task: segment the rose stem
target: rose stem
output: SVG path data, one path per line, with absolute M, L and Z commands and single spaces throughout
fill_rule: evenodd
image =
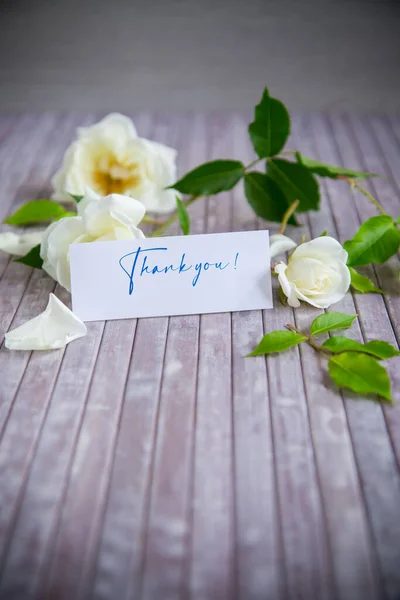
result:
M 299 200 L 295 200 L 289 207 L 285 213 L 283 217 L 281 227 L 279 233 L 283 234 L 290 218 L 297 208 L 299 204 Z
M 155 226 L 160 226 L 163 222 L 157 219 L 152 218 L 144 215 L 143 222 L 144 223 Z
M 292 325 L 290 324 L 285 325 L 288 329 L 293 331 L 305 337 L 306 337 L 308 343 L 317 351 L 323 356 L 328 359 L 331 357 L 323 351 L 321 347 L 316 344 L 313 340 L 311 335 L 307 335 Z
M 174 223 L 177 218 L 177 212 L 176 212 L 159 227 L 151 233 L 150 237 L 156 237 L 159 235 L 172 224 Z M 186 202 L 185 205 L 186 209 L 189 206 L 201 196 L 193 195 L 195 196 L 191 196 Z
M 343 176 L 339 176 L 338 178 L 343 180 L 350 184 L 351 187 L 355 187 L 356 188 L 365 196 L 370 200 L 381 214 L 387 216 L 387 214 L 383 208 L 380 204 L 377 199 L 376 199 L 364 188 L 355 180 L 354 179 Z

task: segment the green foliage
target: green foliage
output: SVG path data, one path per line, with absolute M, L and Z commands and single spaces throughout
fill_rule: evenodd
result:
M 41 269 L 43 262 L 42 258 L 40 256 L 40 244 L 39 244 L 33 248 L 24 256 L 14 260 L 13 262 L 18 262 L 34 268 Z
M 290 132 L 290 118 L 287 110 L 283 103 L 276 99 L 271 97 L 267 88 L 265 88 L 260 102 L 255 108 L 255 116 L 254 121 L 250 124 L 248 129 L 255 151 L 260 158 L 264 158 L 273 156 L 277 154 L 283 149 Z
M 336 179 L 339 177 L 360 178 L 364 179 L 366 178 L 379 176 L 378 174 L 352 170 L 341 167 L 323 163 L 303 156 L 300 152 L 296 152 L 295 154 L 298 163 L 306 167 L 309 171 L 318 176 Z
M 400 352 L 390 344 L 384 341 L 376 340 L 363 344 L 357 341 L 347 338 L 344 336 L 334 336 L 325 341 L 322 348 L 336 354 L 347 352 L 359 352 L 368 354 L 382 360 L 392 358 L 400 355 Z
M 296 200 L 300 201 L 296 212 L 305 212 L 311 210 L 318 210 L 320 199 L 319 187 L 317 181 L 308 169 L 299 164 L 280 159 L 271 159 L 267 161 L 267 172 L 280 188 L 286 198 L 288 205 L 290 205 Z
M 282 330 L 278 330 L 265 335 L 257 346 L 248 356 L 254 356 L 282 352 L 308 339 L 304 336 L 292 331 Z
M 348 388 L 357 393 L 362 394 L 375 394 L 391 403 L 392 401 L 390 380 L 387 371 L 374 357 L 364 353 L 349 352 L 345 352 L 330 358 L 328 362 L 328 370 L 334 382 L 340 387 Z
M 310 332 L 312 336 L 323 334 L 333 330 L 349 328 L 357 316 L 339 312 L 329 312 L 323 314 L 319 316 L 313 321 L 311 325 Z
M 79 195 L 69 194 L 76 202 L 77 203 L 79 203 L 84 197 L 83 195 Z
M 4 220 L 3 222 L 11 225 L 20 226 L 35 224 L 40 222 L 57 220 L 63 217 L 71 215 L 64 207 L 57 203 L 47 199 L 39 199 L 24 204 L 11 215 Z
M 288 203 L 283 193 L 273 180 L 267 174 L 254 171 L 245 175 L 244 188 L 247 200 L 254 211 L 258 216 L 268 221 L 281 222 L 284 215 L 288 208 Z M 295 218 L 292 216 L 289 221 L 290 224 L 296 224 Z
M 188 173 L 178 181 L 169 187 L 177 190 L 182 193 L 194 195 L 211 195 L 232 189 L 240 179 L 244 176 L 245 168 L 241 162 L 233 160 L 215 160 L 201 165 Z
M 377 293 L 384 294 L 385 292 L 376 286 L 370 278 L 357 272 L 353 267 L 349 267 L 350 272 L 351 276 L 351 286 L 358 291 L 362 293 Z
M 384 263 L 397 252 L 400 246 L 400 233 L 392 217 L 387 215 L 381 215 L 370 218 L 362 224 L 358 231 L 352 240 L 345 242 L 343 246 L 348 253 L 348 266 L 359 266 L 374 263 Z
M 184 204 L 178 196 L 176 196 L 177 210 L 179 220 L 182 231 L 184 235 L 188 235 L 190 232 L 190 218 L 185 205 Z

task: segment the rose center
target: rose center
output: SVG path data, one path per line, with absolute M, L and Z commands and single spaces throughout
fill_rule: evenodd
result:
M 142 180 L 140 165 L 137 163 L 130 164 L 129 167 L 119 162 L 114 158 L 110 160 L 104 156 L 98 163 L 95 168 L 92 175 L 93 185 L 96 191 L 105 196 L 113 193 L 122 194 L 126 193 L 138 187 Z

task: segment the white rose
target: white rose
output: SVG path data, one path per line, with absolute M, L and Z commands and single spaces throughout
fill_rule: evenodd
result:
M 330 237 L 320 237 L 300 245 L 292 253 L 287 265 L 279 262 L 275 267 L 275 271 L 278 275 L 279 281 L 283 291 L 288 299 L 288 304 L 293 307 L 299 307 L 300 299 L 318 308 L 326 308 L 342 299 L 349 289 L 351 278 L 350 272 L 346 264 L 348 255 L 337 240 Z
M 176 207 L 176 191 L 164 189 L 176 181 L 176 151 L 164 145 L 138 137 L 134 124 L 128 117 L 120 114 L 111 114 L 92 126 L 78 129 L 78 137 L 69 147 L 64 156 L 62 167 L 54 176 L 52 180 L 54 191 L 52 198 L 59 201 L 71 201 L 71 195 L 84 195 L 86 187 L 103 196 L 115 193 L 132 197 L 143 203 L 148 211 L 168 212 Z
M 145 238 L 143 232 L 136 227 L 142 219 L 145 213 L 145 209 L 142 203 L 129 197 L 117 194 L 113 194 L 102 198 L 95 195 L 87 195 L 78 205 L 78 216 L 64 218 L 50 225 L 44 233 L 41 248 L 40 255 L 44 262 L 42 268 L 53 278 L 70 291 L 70 275 L 69 248 L 70 244 L 127 239 Z

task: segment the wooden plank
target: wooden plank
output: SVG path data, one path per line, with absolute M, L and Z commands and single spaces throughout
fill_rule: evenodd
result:
M 399 531 L 397 526 L 393 524 L 398 513 L 399 500 L 398 475 L 392 449 L 387 434 L 384 416 L 380 405 L 367 400 L 354 402 L 352 394 L 346 393 L 346 410 L 366 504 L 374 538 L 374 544 L 386 584 L 387 591 L 398 587 L 396 562 L 398 564 Z M 360 341 L 378 338 L 393 342 L 393 333 L 385 308 L 384 301 L 381 296 L 370 294 L 364 295 L 354 294 L 354 304 L 348 295 L 340 305 L 347 312 L 358 312 L 360 326 L 355 325 L 346 335 Z M 358 162 L 351 139 L 347 137 L 349 126 L 340 125 L 339 119 L 333 120 L 333 128 L 328 128 L 326 120 L 315 117 L 308 124 L 309 129 L 314 133 L 316 157 L 334 164 L 343 164 L 360 169 L 366 169 L 365 164 Z M 361 200 L 361 206 L 357 206 L 357 198 L 353 203 L 348 190 L 338 182 L 326 180 L 326 187 L 335 223 L 336 234 L 341 241 L 352 236 L 360 223 L 359 211 L 363 210 L 365 203 Z M 342 210 L 345 203 L 346 211 Z M 389 528 L 391 533 L 387 535 Z
M 396 217 L 399 212 L 399 202 L 400 180 L 395 169 L 391 167 L 385 155 L 392 157 L 393 149 L 386 145 L 385 152 L 381 151 L 381 146 L 377 141 L 376 136 L 372 135 L 375 129 L 370 126 L 376 121 L 372 119 L 363 120 L 354 118 L 344 120 L 340 119 L 335 119 L 335 128 L 338 132 L 340 148 L 343 146 L 342 153 L 345 160 L 350 157 L 369 170 L 373 168 L 375 172 L 386 174 L 387 178 L 376 178 L 366 181 L 364 187 L 379 199 L 386 211 Z M 400 331 L 400 301 L 394 273 L 400 266 L 398 257 L 394 257 L 384 265 L 375 265 L 374 270 L 381 286 L 390 293 L 384 299 L 387 311 L 396 331 Z M 355 194 L 354 198 L 360 221 L 379 214 L 369 200 L 360 194 Z M 376 133 L 381 132 L 381 128 L 376 128 Z M 398 343 L 400 339 L 397 332 Z
M 107 501 L 105 509 L 103 530 L 99 542 L 98 562 L 93 587 L 93 593 L 95 598 L 122 598 L 135 597 L 140 581 L 143 546 L 143 525 L 148 502 L 148 479 L 152 463 L 153 443 L 157 426 L 157 412 L 167 329 L 167 324 L 156 319 L 138 320 L 133 351 L 127 376 L 124 402 L 114 454 L 114 459 Z M 85 552 L 84 540 L 80 539 L 78 550 L 81 555 Z M 62 562 L 58 566 L 58 577 L 61 578 Z M 55 573 L 53 578 L 54 586 L 57 578 Z
M 33 597 L 43 575 L 47 571 L 52 551 L 52 537 L 57 526 L 60 508 L 68 487 L 68 475 L 70 464 L 80 431 L 88 390 L 90 384 L 104 325 L 103 323 L 89 323 L 88 328 L 88 335 L 67 347 L 64 355 L 41 434 L 33 463 L 29 474 L 8 553 L 5 573 L 1 588 L 8 597 Z M 67 303 L 69 294 L 58 289 L 56 295 Z
M 142 584 L 143 558 L 145 547 L 150 482 L 152 471 L 155 434 L 157 427 L 160 386 L 168 324 L 168 318 L 160 319 L 144 319 L 139 322 L 136 342 L 131 365 L 130 376 L 127 387 L 123 418 L 117 444 L 103 531 L 101 535 L 98 558 L 93 584 L 95 598 L 119 597 L 123 598 L 138 594 Z M 176 135 L 167 119 L 158 118 L 150 136 L 160 141 L 174 145 L 168 134 Z M 148 373 L 148 364 L 155 364 L 153 374 Z M 125 462 L 128 454 L 132 457 L 133 464 Z M 147 346 L 147 351 L 143 357 L 140 347 Z M 126 543 L 127 534 L 131 543 Z
M 0 146 L 0 220 L 3 220 L 9 210 L 10 204 L 14 199 L 16 194 L 24 196 L 24 188 L 23 184 L 29 181 L 30 170 L 32 163 L 35 159 L 35 154 L 31 152 L 27 153 L 21 149 L 21 145 L 25 142 L 24 146 L 26 149 L 35 138 L 43 141 L 41 127 L 46 121 L 43 117 L 35 119 L 26 116 L 11 120 L 11 124 L 8 129 L 5 124 L 9 121 L 4 119 L 2 121 L 4 128 L 0 131 L 7 132 L 1 137 Z M 0 281 L 10 261 L 10 257 L 7 254 L 0 252 Z M 25 173 L 18 175 L 12 167 L 16 164 L 25 169 Z
M 318 466 L 318 473 L 324 501 L 325 518 L 327 523 L 338 597 L 374 598 L 376 593 L 376 577 L 371 556 L 368 521 L 366 520 L 363 499 L 359 491 L 359 482 L 346 415 L 340 395 L 329 382 L 329 378 L 326 374 L 326 361 L 315 354 L 314 350 L 306 346 L 301 346 L 303 373 L 308 402 L 311 427 Z M 310 214 L 307 235 L 312 238 L 317 236 L 325 229 L 336 237 L 335 224 L 332 218 L 327 189 L 323 188 L 320 213 Z M 308 156 L 318 156 L 313 146 L 312 129 L 309 121 L 299 118 L 294 125 L 296 145 Z M 312 320 L 318 313 L 310 307 L 302 307 L 302 311 L 296 311 L 297 326 L 307 331 Z M 351 297 L 348 298 L 347 312 L 355 312 Z M 335 197 L 338 212 L 343 211 L 340 199 Z M 349 564 L 354 552 L 357 556 L 357 560 Z M 340 310 L 341 304 L 336 304 L 331 310 Z
M 40 131 L 42 126 L 53 121 L 53 118 L 46 115 L 35 116 L 33 115 L 21 115 L 17 120 L 14 126 L 7 137 L 3 138 L 3 142 L 0 147 L 0 172 L 6 174 L 10 168 L 18 166 L 16 161 L 12 159 L 16 152 L 22 152 L 23 162 L 30 156 L 32 161 L 32 153 L 27 150 L 31 143 L 35 143 L 34 141 Z M 23 168 L 23 163 L 20 167 Z
M 354 117 L 348 122 L 354 134 L 353 138 L 358 148 L 358 153 L 365 168 L 386 174 L 387 179 L 376 179 L 371 182 L 371 190 L 389 213 L 395 216 L 400 213 L 400 177 L 395 166 L 400 157 L 400 146 L 393 134 L 395 128 L 390 127 L 391 121 L 374 118 L 367 119 Z M 385 307 L 389 316 L 390 326 L 388 323 L 384 330 L 385 339 L 396 345 L 400 340 L 400 311 L 399 288 L 396 274 L 399 270 L 400 264 L 397 255 L 384 265 L 376 265 L 375 269 L 381 285 L 388 293 L 384 298 Z M 400 408 L 397 401 L 394 407 L 385 411 L 386 420 L 399 467 L 400 469 Z M 393 385 L 395 402 L 398 397 L 400 386 L 399 372 L 395 361 L 389 361 L 388 366 Z M 372 331 L 366 335 L 372 335 L 378 338 L 382 336 L 380 319 L 374 320 L 374 312 L 370 312 Z M 358 198 L 360 215 L 365 208 L 365 204 Z
M 198 379 L 197 391 L 196 424 L 194 435 L 194 470 L 191 544 L 190 549 L 190 576 L 187 595 L 194 599 L 207 597 L 232 598 L 234 586 L 235 552 L 233 500 L 232 410 L 231 399 L 231 317 L 229 313 L 202 315 L 200 320 Z M 207 122 L 207 150 L 202 146 L 196 162 L 215 159 L 226 153 L 226 145 L 231 136 L 226 120 L 215 115 Z M 231 226 L 231 208 L 228 194 L 222 194 L 215 198 L 206 199 L 206 218 L 204 230 L 210 233 L 229 230 Z
M 169 322 L 160 401 L 158 427 L 154 455 L 154 465 L 152 473 L 143 568 L 142 599 L 165 597 L 179 597 L 182 591 L 189 538 L 189 513 L 192 478 L 194 422 L 198 359 L 199 315 L 178 317 L 170 317 Z M 193 163 L 199 159 L 198 148 L 190 140 L 188 134 L 194 124 L 192 116 L 179 119 L 168 118 L 165 136 L 161 141 L 168 142 L 178 148 L 180 157 L 179 169 L 182 174 L 191 168 Z M 192 210 L 192 232 L 202 232 L 204 224 L 203 220 L 193 216 Z M 175 224 L 167 233 L 180 232 L 179 224 Z
M 9 543 L 9 535 L 13 529 L 21 500 L 30 466 L 41 432 L 63 351 L 39 353 L 19 352 L 11 352 L 5 349 L 4 344 L 0 350 L 0 369 L 5 372 L 2 378 L 2 425 L 4 432 L 0 449 L 0 466 L 7 474 L 0 491 L 2 502 L 0 525 L 2 532 L 0 553 L 3 560 L 5 550 Z M 17 326 L 41 312 L 47 304 L 49 292 L 54 290 L 55 282 L 42 271 L 34 271 L 15 263 L 9 263 L 9 273 L 1 283 L 8 282 L 10 293 L 17 287 L 19 269 L 24 269 L 19 278 L 29 282 L 17 311 L 12 323 L 12 327 Z M 48 178 L 55 166 L 55 162 L 64 148 L 62 133 L 68 133 L 77 122 L 69 118 L 60 124 L 60 142 L 52 146 L 52 160 L 48 161 L 47 154 L 43 152 L 44 159 L 41 167 L 37 167 L 42 180 L 46 173 Z M 10 321 L 13 315 L 12 309 L 7 319 Z
M 34 198 L 38 191 L 45 192 L 49 182 L 48 172 L 45 166 L 55 163 L 55 156 L 49 151 L 49 145 L 53 146 L 54 127 L 57 123 L 56 115 L 42 115 L 20 120 L 14 129 L 7 143 L 0 150 L 0 175 L 6 178 L 8 185 L 3 188 L 3 194 L 0 211 L 0 216 L 6 216 L 7 212 L 16 208 L 21 203 Z M 61 137 L 56 143 L 56 148 L 62 138 L 62 132 L 64 128 L 71 120 L 70 116 L 62 119 L 59 123 L 61 127 Z M 43 164 L 37 162 L 40 155 Z M 20 183 L 17 189 L 15 185 L 16 181 Z
M 319 486 L 317 469 L 303 380 L 302 365 L 298 348 L 294 348 L 283 354 L 266 358 L 272 425 L 272 433 L 276 466 L 277 490 L 282 536 L 284 571 L 286 581 L 285 598 L 332 598 L 334 593 L 332 580 L 330 556 L 323 505 Z M 278 329 L 283 329 L 287 323 L 295 324 L 295 311 L 287 306 L 282 306 L 279 299 L 277 283 L 274 279 L 274 306 L 280 310 L 264 311 L 264 329 L 266 333 Z M 288 228 L 287 234 L 300 241 L 303 231 L 296 228 Z M 295 147 L 292 137 L 287 144 L 289 148 Z M 279 230 L 279 225 L 274 225 L 273 231 Z M 260 222 L 260 227 L 266 227 L 265 222 Z
M 33 270 L 21 264 L 8 260 L 7 264 L 0 282 L 0 291 L 2 298 L 0 309 L 0 335 L 2 341 L 4 334 L 11 326 L 15 327 L 37 314 L 44 308 L 47 302 L 47 296 L 38 294 L 39 289 L 37 287 L 41 277 L 35 276 L 29 289 L 29 283 L 33 275 Z M 34 177 L 34 172 L 40 173 L 39 177 L 42 183 L 49 179 L 63 148 L 62 134 L 65 127 L 71 127 L 71 118 L 60 125 L 60 141 L 52 146 L 52 153 L 45 153 L 49 130 L 55 122 L 50 121 L 45 128 L 40 118 L 37 122 L 37 129 L 34 135 L 35 142 L 39 150 L 43 154 L 40 169 L 34 166 L 35 155 L 29 154 L 20 156 L 20 161 L 27 160 L 27 171 L 24 176 L 22 185 L 14 193 L 20 201 L 20 193 L 23 189 L 24 183 Z M 4 373 L 2 380 L 0 415 L 0 435 L 10 409 L 11 403 L 27 364 L 29 353 L 11 353 L 5 350 L 2 343 L 0 350 L 0 368 Z M 23 302 L 15 320 L 13 320 L 25 293 L 27 294 L 27 300 Z M 10 203 L 13 198 L 9 181 L 6 178 L 6 185 L 11 194 L 11 198 L 6 200 Z M 10 169 L 11 180 L 17 175 Z M 22 130 L 20 134 L 20 145 L 24 139 Z M 42 147 L 40 150 L 40 143 L 37 139 L 41 140 Z M 51 289 L 55 288 L 53 282 Z M 29 200 L 29 196 L 23 199 Z
M 87 353 L 91 360 L 86 362 L 87 368 L 82 394 L 77 397 L 72 410 L 65 413 L 65 428 L 69 427 L 71 435 L 66 437 L 60 435 L 54 439 L 51 429 L 47 431 L 48 443 L 53 444 L 61 443 L 65 459 L 53 465 L 59 484 L 51 498 L 52 521 L 46 529 L 42 541 L 42 564 L 36 564 L 42 570 L 36 578 L 37 595 L 42 598 L 50 596 L 56 591 L 69 597 L 76 597 L 87 592 L 87 587 L 92 577 L 93 563 L 97 555 L 98 536 L 102 520 L 113 457 L 116 437 L 119 427 L 122 404 L 136 323 L 132 320 L 108 322 L 103 333 L 104 323 L 92 323 L 91 335 L 82 340 L 83 347 L 81 351 Z M 63 381 L 65 396 L 68 389 L 64 387 L 74 376 L 71 363 Z M 92 356 L 93 348 L 101 344 L 95 367 Z M 90 382 L 90 392 L 85 406 L 86 390 Z M 82 478 L 89 483 L 86 487 L 81 485 Z M 73 555 L 69 555 L 69 547 L 74 549 Z M 35 572 L 30 577 L 35 580 Z
M 238 584 L 238 598 L 245 600 L 257 600 L 263 598 L 282 598 L 285 584 L 281 543 L 281 528 L 276 487 L 276 479 L 269 393 L 265 359 L 244 358 L 246 354 L 254 348 L 264 333 L 261 310 L 232 313 L 232 384 L 235 492 Z M 253 211 L 244 199 L 242 186 L 237 186 L 231 194 L 229 200 L 232 204 L 232 231 L 257 229 L 257 222 Z M 229 146 L 233 155 L 247 164 L 255 158 L 248 141 L 247 120 L 235 115 L 229 125 L 232 129 L 233 139 Z
M 26 116 L 1 118 L 0 135 L 0 221 L 4 218 L 10 209 L 10 204 L 31 199 L 29 183 L 34 174 L 32 164 L 36 159 L 36 154 L 30 150 L 38 142 L 43 144 L 43 136 L 48 135 L 48 123 L 52 124 L 52 120 L 44 117 Z M 0 281 L 10 261 L 10 256 L 0 251 Z M 37 187 L 33 192 L 37 195 Z M 15 171 L 15 165 L 19 170 Z M 0 326 L 0 336 L 2 331 Z
M 21 119 L 23 117 L 16 115 L 11 115 L 2 114 L 0 117 L 0 148 L 4 147 L 12 133 L 17 124 Z
M 96 556 L 98 529 L 102 519 L 109 481 L 109 473 L 113 460 L 115 441 L 119 428 L 127 375 L 136 325 L 135 320 L 107 322 L 93 374 L 90 390 L 68 483 L 68 488 L 63 502 L 56 539 L 52 552 L 49 580 L 45 592 L 40 595 L 44 598 L 72 598 L 87 597 L 87 578 L 90 578 L 92 563 Z

